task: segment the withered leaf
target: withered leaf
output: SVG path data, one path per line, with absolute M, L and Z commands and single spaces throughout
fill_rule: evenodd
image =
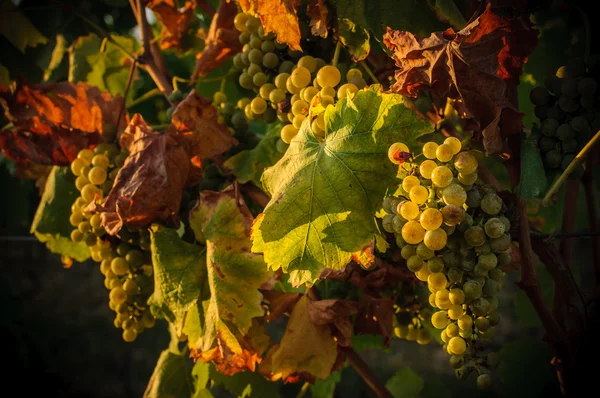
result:
M 195 0 L 191 1 L 186 1 L 181 12 L 175 5 L 175 0 L 151 0 L 146 5 L 153 11 L 156 16 L 157 20 L 161 22 L 162 26 L 160 47 L 164 50 L 170 48 L 181 49 L 181 42 L 182 38 L 188 30 L 190 23 L 194 17 Z
M 122 136 L 121 145 L 129 150 L 130 154 L 116 177 L 112 190 L 100 205 L 91 204 L 91 209 L 102 213 L 102 223 L 108 234 L 115 235 L 121 229 L 124 223 L 140 227 L 158 219 L 164 220 L 177 216 L 184 187 L 191 167 L 190 160 L 184 146 L 179 143 L 170 132 L 162 133 L 154 131 L 149 127 L 140 115 L 135 114 Z
M 123 104 L 123 99 L 119 97 L 113 98 L 108 92 L 102 92 L 97 88 L 84 83 L 73 84 L 67 82 L 38 84 L 30 85 L 24 82 L 18 82 L 14 88 L 0 85 L 0 100 L 7 116 L 14 126 L 12 130 L 3 131 L 0 135 L 0 147 L 8 158 L 18 161 L 33 162 L 38 164 L 66 166 L 76 158 L 78 152 L 84 148 L 92 147 L 101 142 L 104 134 L 114 134 L 117 127 L 117 119 Z M 124 112 L 120 124 L 123 129 L 126 124 L 126 117 Z
M 358 302 L 350 300 L 330 299 L 311 302 L 308 307 L 310 321 L 316 325 L 323 325 L 332 324 L 335 328 L 337 341 L 340 346 L 347 346 L 351 345 L 352 327 L 350 316 L 357 313 L 358 309 Z
M 324 0 L 312 0 L 309 4 L 307 10 L 307 14 L 310 18 L 310 22 L 311 32 L 314 36 L 320 36 L 326 38 L 328 34 L 328 10 Z
M 277 35 L 276 40 L 281 43 L 285 43 L 293 50 L 301 51 L 300 41 L 301 39 L 301 34 L 298 21 L 297 10 L 300 4 L 300 0 L 238 0 L 243 11 L 258 16 L 261 21 L 266 34 L 273 32 Z
M 205 48 L 197 56 L 196 66 L 192 76 L 193 79 L 203 75 L 213 70 L 225 62 L 242 49 L 242 46 L 239 40 L 239 33 L 234 26 L 234 18 L 238 11 L 236 3 L 232 1 L 220 0 L 218 9 L 212 20 L 207 37 L 205 41 Z
M 291 311 L 299 299 L 303 296 L 301 293 L 289 293 L 277 291 L 267 291 L 263 292 L 264 297 L 269 303 L 270 307 L 270 311 L 264 318 L 269 322 L 274 320 L 284 313 Z
M 388 48 L 394 52 L 393 56 L 399 69 L 395 72 L 396 82 L 390 90 L 415 98 L 422 89 L 431 89 L 437 108 L 445 106 L 447 96 L 455 101 L 454 106 L 461 117 L 472 120 L 476 126 L 476 132 L 488 154 L 500 152 L 503 147 L 503 139 L 509 135 L 521 133 L 523 116 L 512 101 L 523 65 L 537 44 L 537 32 L 529 21 L 523 18 L 508 19 L 494 13 L 489 3 L 484 13 L 457 33 L 452 29 L 431 34 L 428 38 L 420 39 L 409 32 L 388 30 L 384 37 L 384 41 Z
M 393 328 L 393 310 L 394 300 L 385 298 L 375 298 L 367 295 L 361 301 L 356 318 L 355 327 L 355 333 L 360 334 L 365 334 L 382 335 L 384 339 L 384 344 L 387 345 L 391 339 Z

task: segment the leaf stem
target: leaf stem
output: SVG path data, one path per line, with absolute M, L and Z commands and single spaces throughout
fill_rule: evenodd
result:
M 311 385 L 309 382 L 305 382 L 300 390 L 297 395 L 296 398 L 302 398 L 308 390 L 309 389 Z
M 162 91 L 158 88 L 155 88 L 145 93 L 139 97 L 131 101 L 127 106 L 129 108 L 133 107 L 153 97 L 162 95 Z
M 135 60 L 131 63 L 130 67 L 126 86 L 123 98 L 123 103 L 119 111 L 117 120 L 117 124 L 115 128 L 116 130 L 113 139 L 117 138 L 121 120 L 125 111 L 126 105 L 126 100 L 131 87 L 136 68 L 137 64 L 137 60 Z
M 367 384 L 376 394 L 380 398 L 393 398 L 393 396 L 389 390 L 379 381 L 368 366 L 356 352 L 353 348 L 349 347 L 339 347 L 345 354 L 350 364 Z
M 582 161 L 591 149 L 600 139 L 600 130 L 594 136 L 582 149 L 571 162 L 567 168 L 563 172 L 560 176 L 553 184 L 546 194 L 542 202 L 542 206 L 548 206 L 550 203 L 552 197 L 558 190 L 573 171 Z
M 359 64 L 366 72 L 375 84 L 380 84 L 379 80 L 377 78 L 366 63 L 367 62 L 361 61 L 360 60 Z
M 172 84 L 174 88 L 174 90 L 179 90 L 178 86 L 178 82 L 187 83 L 191 83 L 192 81 L 188 79 L 183 78 L 176 76 L 175 75 L 172 79 Z
M 336 45 L 332 61 L 332 65 L 335 66 L 337 66 L 341 52 L 342 45 L 340 40 L 338 40 L 336 44 Z

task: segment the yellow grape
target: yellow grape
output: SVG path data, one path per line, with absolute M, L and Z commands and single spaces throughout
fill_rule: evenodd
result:
M 272 103 L 277 104 L 283 100 L 285 99 L 286 95 L 284 90 L 277 88 L 272 90 L 269 94 L 269 99 Z
M 463 307 L 462 309 L 462 305 L 453 304 L 449 309 L 448 311 L 448 315 L 452 320 L 456 320 L 460 318 L 465 313 Z
M 286 90 L 286 88 L 287 82 L 291 74 L 287 73 L 279 73 L 275 78 L 274 82 L 276 87 L 284 91 Z
M 301 57 L 298 61 L 297 65 L 300 67 L 304 67 L 309 70 L 310 74 L 316 71 L 317 65 L 317 60 L 313 57 L 309 55 L 308 55 Z
M 459 173 L 458 175 L 458 179 L 460 183 L 466 186 L 468 186 L 473 184 L 477 181 L 478 177 L 477 171 L 473 173 L 469 174 L 465 174 Z
M 295 101 L 292 106 L 292 113 L 295 115 L 301 115 L 307 112 L 309 106 L 307 102 L 303 100 L 299 99 L 300 100 Z
M 247 30 L 246 23 L 249 19 L 249 15 L 244 13 L 239 13 L 235 16 L 234 21 L 234 25 L 237 30 L 241 32 L 243 32 Z
M 410 152 L 409 148 L 404 144 L 399 142 L 391 145 L 388 150 L 388 157 L 392 163 L 396 164 L 400 164 L 402 163 L 396 155 L 400 152 L 405 152 L 410 153 Z
M 108 168 L 110 161 L 108 157 L 106 155 L 102 154 L 96 154 L 92 159 L 92 165 L 95 166 L 104 168 Z
M 414 176 L 408 176 L 404 178 L 402 183 L 402 187 L 406 192 L 410 192 L 411 188 L 414 186 L 420 185 L 420 182 L 418 178 Z
M 80 176 L 82 168 L 86 165 L 85 161 L 77 158 L 72 161 L 70 166 L 72 173 L 76 176 Z
M 292 94 L 298 94 L 300 91 L 302 89 L 294 85 L 291 78 L 288 78 L 286 82 L 286 90 Z
M 411 201 L 412 201 L 419 205 L 424 204 L 427 200 L 429 196 L 429 191 L 424 187 L 420 185 L 414 185 L 410 190 L 409 194 Z
M 428 300 L 430 305 L 435 308 L 436 308 L 435 299 L 435 293 L 431 293 L 429 296 Z
M 259 95 L 265 100 L 269 100 L 270 92 L 276 88 L 274 84 L 271 83 L 267 83 L 267 84 L 262 85 L 259 90 Z
M 465 314 L 461 316 L 458 320 L 458 325 L 461 330 L 468 330 L 472 328 L 473 324 L 473 320 L 471 316 Z
M 331 97 L 335 97 L 336 93 L 336 90 L 332 87 L 323 87 L 319 92 L 321 97 L 327 96 Z
M 445 289 L 447 283 L 447 279 L 444 273 L 440 272 L 436 273 L 432 273 L 428 278 L 428 284 L 432 284 L 431 285 L 436 291 L 440 291 L 444 289 Z M 438 297 L 436 292 L 436 294 L 436 300 Z
M 281 139 L 287 144 L 289 144 L 294 137 L 298 134 L 298 129 L 291 124 L 288 124 L 283 127 L 280 134 L 281 135 Z
M 438 329 L 444 329 L 449 323 L 448 315 L 447 311 L 440 311 L 436 312 L 432 315 L 431 320 L 433 326 Z
M 329 105 L 333 105 L 335 101 L 333 96 L 319 96 L 319 98 L 320 102 L 323 107 L 327 107 Z
M 335 87 L 340 82 L 341 78 L 341 74 L 338 68 L 332 65 L 328 65 L 321 68 L 318 72 L 316 77 L 317 81 L 321 87 Z
M 465 295 L 462 289 L 458 288 L 454 288 L 450 290 L 450 295 L 449 297 L 452 304 L 463 304 L 465 299 Z
M 358 89 L 354 84 L 350 83 L 347 83 L 343 85 L 338 89 L 337 94 L 338 99 L 342 99 L 348 96 L 351 98 L 357 93 Z
M 438 229 L 431 231 L 427 231 L 424 236 L 423 240 L 425 244 L 429 249 L 434 250 L 439 250 L 443 249 L 446 245 L 447 241 L 447 236 L 446 232 L 442 229 Z
M 310 70 L 303 66 L 299 66 L 291 72 L 291 81 L 293 85 L 299 88 L 305 87 L 310 83 L 311 79 L 311 74 Z
M 454 155 L 455 155 L 461 151 L 462 145 L 461 141 L 458 138 L 454 137 L 449 137 L 445 139 L 444 144 L 449 145 L 451 148 Z
M 109 295 L 110 301 L 115 302 L 113 303 L 119 304 L 124 303 L 127 299 L 127 293 L 120 287 L 116 287 L 110 291 Z
M 423 266 L 419 271 L 415 273 L 415 276 L 421 281 L 425 282 L 427 281 L 429 276 L 431 273 L 428 268 L 429 267 Z
M 446 328 L 446 333 L 450 338 L 458 336 L 459 332 L 459 329 L 457 325 L 453 323 L 450 323 Z M 449 306 L 448 309 L 450 308 Z
M 419 214 L 419 208 L 417 204 L 411 201 L 404 201 L 400 206 L 400 215 L 407 220 L 412 220 L 416 218 Z
M 98 166 L 96 166 L 92 168 L 88 174 L 88 178 L 91 183 L 95 185 L 100 185 L 104 183 L 105 180 L 106 182 L 107 174 L 106 169 L 103 168 Z
M 101 192 L 97 187 L 90 183 L 84 186 L 81 191 L 81 195 L 87 203 L 91 202 L 95 198 L 96 194 L 100 195 L 102 193 Z
M 319 90 L 313 86 L 308 86 L 310 87 L 306 87 L 304 93 L 303 91 L 302 99 L 308 103 L 312 102 L 311 101 L 314 97 L 316 95 L 319 93 Z
M 424 240 L 423 239 L 425 235 L 425 231 L 419 223 L 415 221 L 408 221 L 402 228 L 402 238 L 409 244 L 417 244 Z
M 423 162 L 422 162 L 420 166 L 419 171 L 422 177 L 426 179 L 431 179 L 433 170 L 437 167 L 438 167 L 436 162 L 432 160 L 427 160 Z
M 252 100 L 250 104 L 251 108 L 251 111 L 256 114 L 261 114 L 265 112 L 267 107 L 266 101 L 262 98 L 261 97 L 257 97 Z
M 300 129 L 302 123 L 306 117 L 303 115 L 295 115 L 292 123 L 295 128 Z
M 464 353 L 466 350 L 466 343 L 464 339 L 460 337 L 456 336 L 457 337 L 452 337 L 448 343 L 448 351 L 449 351 L 456 355 L 460 355 Z
M 474 155 L 469 152 L 462 152 L 457 155 L 455 160 L 454 165 L 457 171 L 462 174 L 471 174 L 476 171 L 478 166 L 478 162 Z
M 76 188 L 80 191 L 82 190 L 84 186 L 90 183 L 90 181 L 85 176 L 81 175 L 80 176 L 76 178 L 75 183 Z
M 421 215 L 419 220 L 422 227 L 428 231 L 432 231 L 438 229 L 441 225 L 443 221 L 442 213 L 438 210 L 433 208 L 426 208 Z
M 457 184 L 452 184 L 443 189 L 443 199 L 446 204 L 450 204 L 458 206 L 462 206 L 465 202 L 467 198 L 466 192 L 462 186 Z
M 346 79 L 349 80 L 352 78 L 362 78 L 363 76 L 361 70 L 357 68 L 352 68 L 354 69 L 349 69 L 346 75 Z
M 83 149 L 78 153 L 77 158 L 82 160 L 85 164 L 86 165 L 90 165 L 92 160 L 94 156 L 94 152 L 92 150 L 85 148 L 87 149 Z
M 428 159 L 436 159 L 436 151 L 438 147 L 438 144 L 434 142 L 428 142 L 423 145 L 423 155 Z
M 443 145 L 438 146 L 436 150 L 436 156 L 439 161 L 443 162 L 447 162 L 451 160 L 454 154 L 451 146 L 446 144 L 441 144 Z
M 452 182 L 453 178 L 453 173 L 448 167 L 444 166 L 438 166 L 432 171 L 432 175 L 431 177 L 432 181 L 435 186 L 443 188 L 447 186 Z

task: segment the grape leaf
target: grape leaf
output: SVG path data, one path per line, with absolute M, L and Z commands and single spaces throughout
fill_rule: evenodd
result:
M 46 44 L 48 40 L 12 2 L 8 1 L 3 1 L 0 5 L 0 35 L 4 37 L 23 54 L 28 47 L 35 47 L 41 44 Z
M 355 327 L 355 333 L 360 334 L 367 334 L 382 335 L 384 339 L 384 345 L 387 346 L 392 338 L 394 309 L 393 311 L 394 300 L 385 298 L 376 298 L 366 295 L 361 301 L 356 318 Z
M 338 18 L 338 30 L 341 43 L 347 48 L 353 59 L 356 62 L 364 60 L 368 55 L 370 51 L 370 35 L 368 30 L 355 23 L 350 19 L 346 18 Z
M 89 249 L 84 242 L 75 243 L 70 240 L 70 233 L 74 228 L 68 220 L 71 213 L 71 206 L 80 195 L 74 184 L 74 178 L 69 168 L 55 166 L 48 176 L 44 190 L 30 230 L 40 241 L 45 243 L 49 250 L 55 253 L 67 256 L 81 262 L 85 261 L 90 256 Z
M 446 21 L 455 29 L 461 29 L 465 26 L 467 22 L 453 0 L 428 0 L 428 4 L 432 7 L 439 19 Z
M 339 345 L 344 346 L 350 346 L 352 335 L 352 323 L 350 316 L 358 313 L 359 303 L 351 300 L 333 299 L 327 299 L 311 302 L 308 306 L 309 316 L 312 323 L 316 325 L 333 325 L 336 339 Z
M 333 372 L 326 380 L 317 380 L 314 385 L 311 386 L 312 398 L 334 398 L 335 389 L 337 384 L 341 379 L 341 372 Z
M 301 34 L 298 22 L 297 10 L 300 5 L 300 0 L 239 0 L 238 2 L 243 11 L 258 16 L 261 21 L 266 34 L 273 32 L 277 34 L 276 41 L 287 44 L 291 50 L 302 50 L 300 44 Z
M 392 394 L 396 398 L 418 398 L 425 385 L 423 379 L 415 372 L 407 366 L 402 366 L 386 383 L 386 387 Z
M 547 186 L 547 178 L 543 162 L 539 151 L 535 144 L 535 140 L 529 139 L 523 136 L 520 156 L 521 160 L 520 181 L 516 191 L 518 195 L 525 199 L 534 199 L 539 197 L 546 192 Z
M 233 21 L 238 11 L 236 3 L 232 1 L 220 0 L 218 10 L 212 20 L 207 37 L 205 41 L 205 48 L 197 55 L 196 66 L 192 76 L 193 79 L 202 76 L 218 67 L 228 60 L 234 55 L 241 50 L 242 46 L 239 40 L 239 32 L 235 29 Z
M 54 48 L 52 52 L 52 55 L 44 73 L 43 81 L 48 81 L 52 77 L 52 73 L 60 66 L 63 60 L 65 54 L 67 50 L 67 41 L 63 34 L 56 34 L 56 43 Z
M 207 254 L 207 277 L 211 296 L 203 314 L 205 321 L 201 337 L 196 340 L 189 340 L 190 347 L 205 361 L 212 360 L 223 373 L 232 374 L 247 369 L 254 370 L 255 362 L 260 362 L 260 355 L 265 348 L 269 338 L 264 333 L 264 327 L 253 318 L 264 316 L 264 311 L 261 305 L 262 295 L 258 289 L 269 280 L 271 273 L 267 271 L 261 256 L 250 252 L 250 230 L 252 223 L 252 216 L 242 199 L 237 196 L 237 189 L 233 185 L 221 192 L 202 191 L 197 207 L 191 211 L 189 221 L 198 241 L 206 242 Z
M 160 47 L 164 50 L 171 48 L 177 49 L 181 49 L 181 41 L 188 29 L 193 19 L 196 18 L 194 13 L 195 1 L 185 1 L 181 9 L 177 7 L 174 0 L 150 0 L 147 5 L 154 13 L 157 19 L 162 25 L 162 30 L 160 34 L 161 40 Z
M 210 391 L 207 387 L 210 380 L 210 364 L 201 361 L 197 361 L 194 365 L 192 371 L 192 375 L 194 379 L 195 392 L 192 398 L 209 398 L 214 397 Z
M 85 82 L 97 87 L 101 90 L 108 91 L 113 95 L 125 95 L 129 72 L 129 65 L 131 61 L 126 57 L 118 46 L 110 41 L 106 41 L 92 33 L 86 36 L 79 37 L 69 48 L 69 83 Z M 130 53 L 134 53 L 139 46 L 133 39 L 121 36 L 111 36 L 119 45 Z M 134 81 L 128 95 L 128 100 L 135 96 L 135 81 L 138 74 L 134 72 Z
M 310 18 L 310 22 L 311 32 L 314 36 L 320 36 L 324 38 L 328 37 L 328 28 L 329 30 L 328 21 L 328 10 L 324 0 L 313 0 L 308 6 L 307 10 L 307 14 Z
M 176 333 L 181 334 L 186 313 L 195 306 L 202 294 L 206 289 L 205 284 L 207 276 L 206 263 L 206 248 L 184 242 L 178 235 L 176 230 L 157 225 L 154 225 L 151 230 L 151 241 L 152 261 L 154 269 L 154 291 L 148 302 L 153 314 L 158 317 L 165 317 L 174 327 Z
M 412 146 L 418 136 L 433 131 L 431 123 L 420 118 L 403 105 L 401 95 L 380 93 L 378 85 L 359 92 L 353 100 L 345 98 L 325 111 L 326 131 L 325 141 L 321 143 L 313 135 L 308 122 L 304 124 L 281 160 L 263 173 L 262 182 L 272 199 L 255 222 L 253 229 L 253 252 L 263 252 L 268 266 L 275 270 L 280 268 L 290 275 L 290 282 L 295 286 L 316 281 L 325 268 L 340 269 L 353 259 L 367 266 L 373 262 L 373 252 L 376 241 L 379 250 L 386 250 L 373 216 L 388 187 L 397 181 L 395 167 L 387 158 L 387 149 L 394 141 L 402 141 Z
M 186 358 L 182 355 L 173 352 L 167 349 L 161 353 L 143 396 L 145 398 L 161 398 L 165 397 L 174 398 L 189 398 L 194 391 L 191 377 L 186 362 Z
M 425 385 L 420 395 L 421 398 L 452 398 L 452 393 L 450 389 L 443 383 L 439 376 L 433 375 L 428 375 L 425 382 Z
M 119 171 L 111 190 L 101 204 L 91 203 L 87 211 L 102 213 L 102 224 L 109 235 L 116 235 L 125 223 L 140 227 L 148 224 L 157 219 L 166 220 L 170 218 L 177 219 L 182 194 L 190 173 L 191 165 L 189 156 L 184 147 L 174 138 L 174 134 L 155 132 L 148 126 L 140 115 L 136 113 L 121 137 L 121 146 L 128 149 L 130 154 Z
M 297 374 L 308 374 L 315 378 L 324 380 L 330 375 L 338 354 L 337 349 L 337 344 L 334 339 L 329 326 L 316 325 L 311 322 L 309 312 L 309 300 L 308 296 L 303 296 L 295 305 L 287 324 L 285 333 L 280 343 L 271 349 L 260 368 L 260 372 L 273 380 L 284 379 Z
M 422 89 L 432 90 L 434 102 L 440 110 L 445 106 L 447 97 L 455 100 L 454 105 L 459 114 L 475 123 L 475 130 L 488 154 L 501 152 L 506 136 L 520 133 L 522 129 L 522 115 L 508 96 L 516 90 L 523 65 L 537 44 L 537 33 L 530 21 L 523 18 L 507 19 L 493 12 L 489 2 L 486 11 L 463 29 L 455 33 L 452 29 L 434 33 L 429 38 L 419 39 L 409 32 L 389 30 L 384 37 L 385 44 L 391 50 L 399 68 L 396 73 L 396 83 L 391 87 L 392 91 L 416 98 Z
M 240 183 L 244 183 L 251 181 L 260 187 L 261 185 L 260 179 L 265 169 L 275 164 L 284 155 L 276 149 L 276 144 L 280 137 L 281 124 L 274 124 L 268 128 L 266 134 L 256 146 L 252 149 L 242 151 L 228 159 L 223 165 L 231 171 Z
M 215 366 L 211 365 L 209 370 L 210 378 L 214 384 L 214 388 L 223 388 L 235 396 L 240 398 L 253 397 L 257 398 L 276 397 L 281 396 L 277 383 L 271 382 L 258 373 L 248 371 L 237 373 L 231 376 L 225 375 L 217 370 Z
M 14 129 L 5 131 L 0 134 L 0 147 L 8 158 L 18 161 L 29 161 L 40 164 L 67 166 L 82 148 L 92 147 L 101 141 L 104 133 L 114 133 L 106 131 L 106 126 L 115 129 L 120 109 L 123 105 L 123 98 L 113 96 L 87 84 L 81 83 L 75 85 L 67 82 L 30 85 L 20 81 L 12 91 L 10 87 L 0 87 L 0 102 L 4 108 L 7 118 L 14 124 Z M 120 124 L 124 127 L 127 121 L 124 114 Z

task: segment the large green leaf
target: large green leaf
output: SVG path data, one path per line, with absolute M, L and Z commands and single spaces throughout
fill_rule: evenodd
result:
M 353 100 L 345 98 L 325 111 L 326 137 L 322 143 L 313 135 L 308 120 L 303 124 L 298 135 L 293 139 L 284 157 L 275 165 L 264 172 L 262 182 L 272 198 L 262 215 L 258 217 L 253 228 L 253 252 L 263 252 L 268 266 L 275 270 L 280 268 L 290 275 L 290 282 L 296 286 L 305 283 L 313 283 L 325 268 L 340 269 L 353 259 L 367 266 L 372 262 L 375 241 L 379 250 L 384 251 L 385 245 L 375 221 L 374 216 L 388 187 L 397 182 L 395 166 L 388 160 L 387 151 L 392 142 L 401 141 L 413 146 L 418 137 L 433 130 L 432 124 L 420 118 L 404 106 L 402 96 L 395 94 L 383 94 L 377 85 L 368 89 L 359 91 Z
M 423 379 L 415 372 L 407 366 L 402 366 L 396 373 L 396 374 L 389 379 L 386 384 L 386 388 L 390 391 L 395 398 L 418 398 L 425 385 Z
M 517 192 L 523 199 L 532 199 L 541 197 L 546 192 L 547 186 L 547 180 L 544 165 L 539 151 L 535 146 L 533 138 L 527 138 L 523 137 L 521 148 L 521 158 L 520 183 L 517 188 Z
M 251 252 L 250 231 L 252 223 L 252 216 L 233 185 L 221 192 L 202 191 L 198 206 L 192 210 L 189 221 L 197 240 L 206 243 L 207 250 L 206 257 L 208 284 L 211 296 L 207 304 L 204 308 L 197 307 L 197 316 L 203 317 L 203 322 L 198 322 L 191 316 L 189 322 L 194 322 L 203 327 L 200 333 L 190 330 L 188 334 L 199 335 L 199 339 L 189 341 L 192 348 L 199 350 L 205 360 L 214 360 L 221 364 L 226 371 L 232 374 L 248 367 L 253 368 L 257 355 L 260 355 L 265 336 L 261 327 L 252 319 L 265 315 L 261 305 L 262 295 L 258 290 L 271 276 L 260 255 Z
M 48 177 L 40 203 L 31 226 L 31 231 L 40 241 L 45 243 L 49 250 L 55 253 L 67 256 L 81 262 L 90 257 L 89 249 L 83 242 L 75 243 L 71 241 L 70 234 L 74 228 L 70 223 L 71 207 L 79 195 L 74 183 L 74 178 L 69 168 L 55 166 Z
M 180 335 L 186 313 L 193 308 L 200 298 L 207 278 L 205 247 L 186 243 L 181 239 L 176 230 L 157 225 L 154 225 L 151 230 L 151 245 L 155 284 L 154 291 L 148 302 L 154 314 L 165 318 L 174 325 L 176 332 Z
M 256 147 L 250 150 L 244 150 L 230 158 L 225 162 L 224 166 L 230 169 L 237 178 L 239 182 L 244 183 L 251 181 L 260 186 L 260 179 L 265 168 L 272 166 L 284 155 L 276 149 L 276 144 L 280 136 L 281 124 L 274 124 L 269 127 L 265 135 L 257 145 Z
M 335 389 L 337 384 L 341 379 L 341 371 L 332 373 L 326 380 L 317 380 L 311 388 L 312 398 L 334 398 Z
M 22 53 L 25 53 L 26 48 L 31 47 L 35 47 L 40 44 L 46 44 L 48 40 L 30 21 L 11 1 L 2 1 L 0 4 L 0 35 L 4 36 L 6 39 Z
M 194 379 L 195 391 L 193 398 L 209 398 L 213 396 L 208 388 L 208 383 L 210 380 L 210 364 L 201 361 L 197 361 L 194 366 L 192 370 L 192 375 Z
M 131 62 L 120 48 L 112 42 L 104 40 L 92 33 L 78 38 L 69 49 L 70 68 L 69 73 L 69 81 L 75 83 L 80 81 L 89 83 L 104 91 L 108 91 L 113 95 L 124 95 L 126 88 L 129 72 L 129 62 Z M 121 36 L 111 36 L 117 43 L 130 54 L 134 53 L 138 46 L 135 40 Z M 129 91 L 128 99 L 133 99 L 135 83 Z
M 166 397 L 173 398 L 190 398 L 194 390 L 190 373 L 186 363 L 186 357 L 180 354 L 175 353 L 167 349 L 162 352 L 158 360 L 148 385 L 144 394 L 144 398 L 162 398 Z

